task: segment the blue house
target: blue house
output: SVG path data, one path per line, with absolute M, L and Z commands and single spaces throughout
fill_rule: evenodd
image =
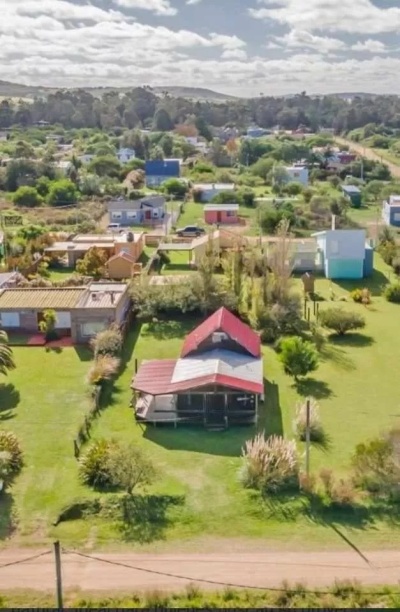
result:
M 400 227 L 400 195 L 391 195 L 388 201 L 383 202 L 382 217 L 385 224 L 390 225 L 397 227 Z
M 287 175 L 287 183 L 294 182 L 298 182 L 305 186 L 307 186 L 309 182 L 309 171 L 306 166 L 298 165 L 287 167 L 285 168 Z
M 172 178 L 180 178 L 180 160 L 176 159 L 170 160 L 148 160 L 145 164 L 146 182 L 146 186 L 151 187 L 158 187 L 164 182 Z
M 362 195 L 361 191 L 357 186 L 353 185 L 342 185 L 342 191 L 345 197 L 347 197 L 350 203 L 351 207 L 356 208 L 360 208 L 362 203 Z
M 361 279 L 372 275 L 373 271 L 373 249 L 367 242 L 366 230 L 333 230 L 324 231 L 313 234 L 313 236 L 316 240 L 319 255 L 322 259 L 322 265 L 326 277 L 330 279 Z
M 126 226 L 151 224 L 157 221 L 163 221 L 166 211 L 166 200 L 161 196 L 149 196 L 149 197 L 133 200 L 118 199 L 108 202 L 109 219 L 110 223 L 118 223 L 122 226 Z

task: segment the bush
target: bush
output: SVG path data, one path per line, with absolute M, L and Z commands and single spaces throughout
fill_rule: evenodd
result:
M 365 326 L 365 318 L 360 314 L 343 310 L 340 308 L 330 308 L 320 312 L 319 317 L 319 322 L 322 326 L 332 330 L 338 335 L 343 336 L 346 332 L 364 328 Z
M 388 496 L 397 500 L 400 492 L 400 461 L 398 439 L 399 437 L 398 432 L 392 431 L 387 436 L 370 440 L 368 442 L 357 445 L 352 459 L 352 463 L 354 471 L 354 478 L 356 485 L 371 493 Z
M 392 303 L 400 303 L 400 283 L 395 283 L 390 285 L 389 285 L 385 288 L 384 292 L 384 296 L 386 300 Z
M 108 329 L 100 332 L 92 339 L 91 344 L 96 360 L 101 355 L 109 355 L 113 357 L 117 357 L 121 354 L 123 343 L 123 338 L 121 333 L 117 326 L 112 326 Z
M 79 462 L 79 476 L 83 483 L 95 487 L 102 488 L 111 486 L 111 478 L 107 467 L 109 456 L 113 447 L 115 446 L 115 442 L 102 439 L 94 442 L 89 446 L 85 454 L 80 457 Z
M 42 199 L 38 192 L 34 187 L 26 186 L 20 186 L 17 190 L 13 195 L 13 201 L 16 206 L 33 207 L 40 205 L 42 203 Z
M 323 429 L 320 421 L 319 406 L 315 399 L 311 398 L 310 403 L 310 437 L 311 441 L 321 442 L 324 437 Z M 307 402 L 299 402 L 296 406 L 296 415 L 293 423 L 295 432 L 301 441 L 306 441 L 307 411 Z
M 239 474 L 240 480 L 245 487 L 254 488 L 264 492 L 277 492 L 283 490 L 292 488 L 298 485 L 298 457 L 295 441 L 288 441 L 281 437 L 275 435 L 265 439 L 265 434 L 256 434 L 254 439 L 247 441 L 242 451 L 243 463 Z
M 391 264 L 396 275 L 399 276 L 400 276 L 400 256 L 396 255 L 398 256 L 394 257 Z
M 332 470 L 322 469 L 320 472 L 320 478 L 324 488 L 324 492 L 330 505 L 342 508 L 351 506 L 354 504 L 356 497 L 356 493 L 353 484 L 350 480 L 339 479 L 337 482 L 334 476 Z
M 365 305 L 367 305 L 371 303 L 371 294 L 369 290 L 370 289 L 365 288 L 363 289 L 354 289 L 350 294 L 351 299 L 353 299 L 353 301 L 357 303 L 361 303 Z
M 6 485 L 10 484 L 14 478 L 18 475 L 22 468 L 23 464 L 23 454 L 18 440 L 14 433 L 8 431 L 0 430 L 0 478 L 4 483 Z
M 102 384 L 105 380 L 109 380 L 117 373 L 120 363 L 119 359 L 106 354 L 99 356 L 94 362 L 89 371 L 88 376 L 88 383 L 92 385 L 97 385 Z
M 305 376 L 309 373 L 316 370 L 318 366 L 318 354 L 313 344 L 298 337 L 288 337 L 280 341 L 278 348 L 280 352 L 279 358 L 283 365 L 286 373 L 294 377 L 297 382 L 299 376 Z

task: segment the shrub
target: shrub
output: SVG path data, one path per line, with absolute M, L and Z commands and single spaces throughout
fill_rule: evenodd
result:
M 400 457 L 398 441 L 398 432 L 392 431 L 387 436 L 370 440 L 368 442 L 357 445 L 352 460 L 355 483 L 362 488 L 370 492 L 388 496 L 395 499 L 399 498 L 400 478 Z
M 116 325 L 112 325 L 109 329 L 99 332 L 91 342 L 91 346 L 97 359 L 101 355 L 109 355 L 115 357 L 119 356 L 122 350 L 123 340 L 122 334 Z
M 13 196 L 13 201 L 16 206 L 33 207 L 37 206 L 42 203 L 42 199 L 38 192 L 34 187 L 28 186 L 21 186 L 16 191 Z
M 83 483 L 95 487 L 103 488 L 111 485 L 111 480 L 109 472 L 107 468 L 109 456 L 112 448 L 115 446 L 115 442 L 102 439 L 94 442 L 89 446 L 85 454 L 80 457 L 79 462 L 79 476 Z
M 386 300 L 392 303 L 400 303 L 400 283 L 395 283 L 387 286 L 384 291 L 384 296 Z
M 391 264 L 396 275 L 399 276 L 400 274 L 400 256 L 398 255 L 392 260 L 392 264 Z
M 298 484 L 298 457 L 295 441 L 288 441 L 281 437 L 275 435 L 265 439 L 265 434 L 259 433 L 251 440 L 247 441 L 242 451 L 243 463 L 239 474 L 240 480 L 245 487 L 254 488 L 264 492 L 275 492 L 286 489 L 290 489 Z
M 97 385 L 102 383 L 106 380 L 111 379 L 117 372 L 120 364 L 120 360 L 118 358 L 107 355 L 100 355 L 94 362 L 89 371 L 88 376 L 88 383 L 92 385 Z
M 360 289 L 359 288 L 354 290 L 350 293 L 350 297 L 352 298 L 354 302 L 359 303 L 363 303 L 361 304 L 367 305 L 371 303 L 371 294 L 368 288 Z
M 310 439 L 313 441 L 321 441 L 324 436 L 323 429 L 320 421 L 319 406 L 315 399 L 311 398 L 310 403 Z M 295 432 L 301 441 L 306 441 L 307 410 L 307 402 L 299 402 L 296 406 L 296 415 L 293 423 Z
M 346 332 L 364 328 L 365 326 L 365 318 L 360 314 L 343 310 L 340 308 L 330 308 L 320 312 L 319 317 L 319 322 L 322 326 L 332 330 L 338 335 L 343 336 Z
M 155 477 L 155 471 L 151 462 L 144 456 L 142 452 L 131 444 L 116 445 L 111 449 L 107 456 L 106 463 L 106 470 L 109 475 L 112 486 L 116 487 L 125 491 L 128 495 L 132 495 L 134 489 L 140 486 L 144 486 L 151 483 Z
M 309 373 L 316 370 L 318 366 L 318 354 L 313 344 L 298 337 L 289 337 L 281 340 L 278 347 L 280 352 L 279 358 L 283 365 L 286 373 L 298 380 L 298 376 L 305 376 Z
M 5 485 L 10 484 L 16 475 L 21 471 L 23 464 L 23 454 L 18 440 L 14 433 L 2 430 L 0 433 L 0 452 L 1 456 L 0 461 L 0 479 L 4 481 Z
M 320 472 L 320 478 L 324 488 L 324 492 L 330 504 L 341 508 L 351 506 L 354 504 L 356 497 L 356 492 L 354 488 L 353 483 L 349 480 L 340 479 L 337 481 L 334 476 L 332 471 L 327 469 L 322 469 Z

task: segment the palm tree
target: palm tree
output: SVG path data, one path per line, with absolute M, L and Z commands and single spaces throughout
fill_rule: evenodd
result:
M 0 330 L 0 374 L 7 375 L 7 372 L 12 370 L 16 367 L 13 355 L 12 350 L 8 343 L 8 337 L 5 331 Z

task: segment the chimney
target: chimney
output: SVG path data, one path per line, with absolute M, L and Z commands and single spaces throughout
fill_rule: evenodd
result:
M 336 215 L 332 215 L 332 220 L 331 229 L 334 230 L 336 229 Z

